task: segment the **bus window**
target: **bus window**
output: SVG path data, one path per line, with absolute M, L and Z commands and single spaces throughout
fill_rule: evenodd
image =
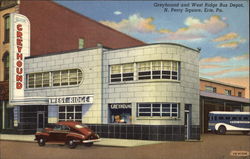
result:
M 230 120 L 230 117 L 225 117 L 226 120 Z
M 232 117 L 232 120 L 237 120 L 237 118 L 236 117 Z
M 224 120 L 224 117 L 218 117 L 219 120 Z
M 243 120 L 248 120 L 248 117 L 244 117 Z
M 213 120 L 213 116 L 210 116 L 210 120 Z
M 214 120 L 217 120 L 217 116 L 216 117 L 215 115 Z
M 242 120 L 242 118 L 240 117 L 238 117 L 238 120 Z

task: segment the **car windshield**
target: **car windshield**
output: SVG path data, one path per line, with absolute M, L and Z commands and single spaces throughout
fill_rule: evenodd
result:
M 74 126 L 77 128 L 86 128 L 88 126 L 86 125 L 82 124 L 78 124 Z

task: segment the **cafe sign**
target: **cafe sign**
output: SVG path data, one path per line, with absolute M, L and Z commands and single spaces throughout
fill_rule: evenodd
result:
M 68 96 L 54 97 L 50 97 L 49 100 L 49 104 L 63 105 L 74 104 L 92 104 L 93 102 L 93 95 L 80 95 L 78 96 Z

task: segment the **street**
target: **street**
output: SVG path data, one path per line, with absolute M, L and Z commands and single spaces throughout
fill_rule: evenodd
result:
M 98 146 L 86 147 L 81 145 L 74 149 L 70 149 L 66 146 L 54 145 L 47 145 L 43 147 L 39 147 L 36 143 L 26 142 L 4 141 L 0 141 L 0 145 L 1 159 L 86 159 L 153 159 L 197 159 L 249 159 L 250 156 L 246 157 L 238 157 L 230 155 L 231 151 L 250 151 L 250 136 L 238 134 L 238 135 L 231 134 L 225 135 L 206 134 L 202 136 L 202 141 L 178 142 L 169 142 L 144 146 L 132 147 L 112 147 Z

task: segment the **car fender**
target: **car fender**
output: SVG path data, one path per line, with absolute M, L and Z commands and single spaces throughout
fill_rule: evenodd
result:
M 48 137 L 50 135 L 48 133 L 44 132 L 38 132 L 34 135 L 39 136 L 44 136 Z
M 37 132 L 35 135 L 35 140 L 37 140 L 42 137 L 48 139 L 49 135 L 48 133 L 44 132 Z

